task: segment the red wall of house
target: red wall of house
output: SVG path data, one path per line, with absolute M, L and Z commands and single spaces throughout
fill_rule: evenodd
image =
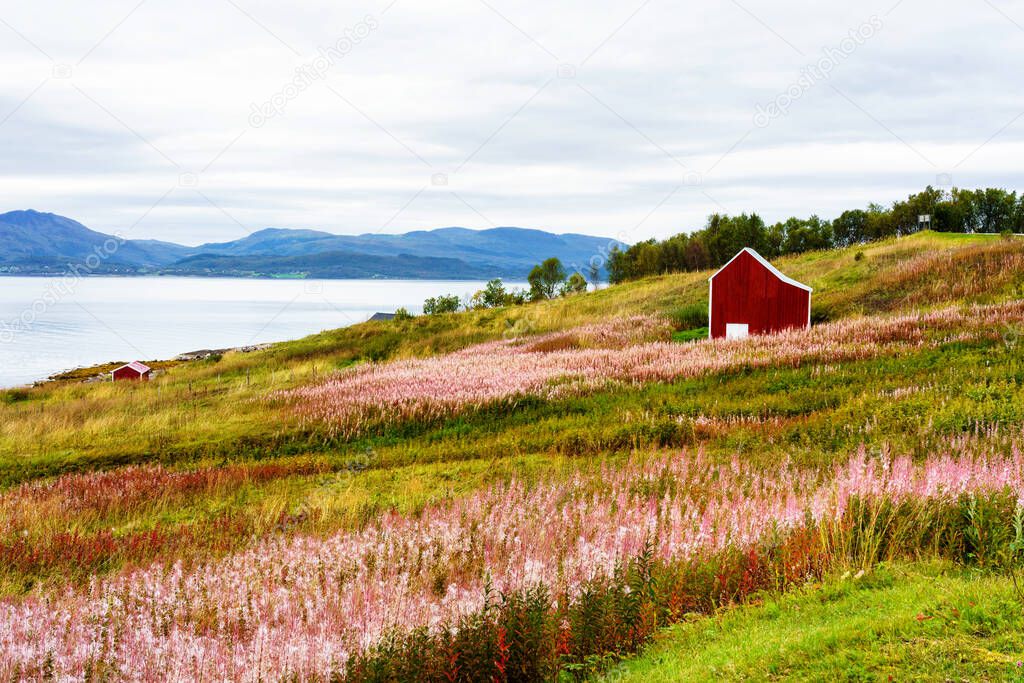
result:
M 129 368 L 120 368 L 112 372 L 114 381 L 133 380 L 138 381 L 136 380 L 148 379 L 148 373 L 140 376 L 137 372 Z
M 749 253 L 743 252 L 713 278 L 711 289 L 710 333 L 713 338 L 725 337 L 727 323 L 749 324 L 749 334 L 764 334 L 791 328 L 806 328 L 809 318 L 810 292 L 780 280 Z

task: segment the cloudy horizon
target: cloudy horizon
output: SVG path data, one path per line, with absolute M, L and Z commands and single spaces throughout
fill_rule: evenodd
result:
M 1021 188 L 1024 102 L 1015 86 L 1023 63 L 1024 1 L 981 0 L 938 8 L 916 0 L 890 0 L 838 7 L 742 0 L 693 3 L 684 8 L 650 0 L 627 3 L 559 2 L 549 6 L 505 0 L 452 0 L 420 6 L 407 0 L 283 6 L 263 0 L 110 1 L 82 4 L 44 0 L 0 9 L 0 142 L 0 211 L 30 208 L 67 215 L 99 231 L 191 244 L 231 240 L 266 227 L 310 228 L 348 234 L 439 228 L 513 226 L 614 237 L 630 242 L 701 228 L 708 213 L 757 211 L 768 221 L 892 202 L 928 185 Z

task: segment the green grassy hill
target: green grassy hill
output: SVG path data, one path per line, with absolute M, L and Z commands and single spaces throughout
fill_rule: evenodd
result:
M 354 364 L 445 353 L 484 341 L 563 330 L 596 321 L 638 314 L 665 316 L 680 331 L 701 327 L 707 306 L 707 272 L 657 277 L 612 287 L 593 293 L 538 304 L 392 322 L 368 323 L 323 333 L 254 353 L 234 353 L 204 361 L 162 365 L 167 371 L 143 387 L 63 381 L 29 389 L 0 392 L 0 486 L 41 476 L 152 461 L 173 464 L 347 451 L 352 444 L 339 443 L 298 423 L 288 411 L 262 400 L 270 392 L 295 387 Z M 921 233 L 912 236 L 850 249 L 784 258 L 777 263 L 782 270 L 814 287 L 813 314 L 816 321 L 966 303 L 999 301 L 1024 296 L 1024 248 L 1020 241 L 1005 241 L 993 236 L 970 236 Z M 379 435 L 379 443 L 412 449 L 404 433 Z M 560 452 L 552 443 L 524 443 L 520 451 Z M 636 438 L 644 442 L 645 426 L 636 425 Z M 495 451 L 471 447 L 482 458 Z M 88 369 L 71 375 L 78 378 L 96 373 Z
M 667 275 L 533 305 L 356 325 L 253 352 L 161 365 L 161 374 L 145 385 L 81 383 L 80 374 L 33 388 L 0 392 L 0 508 L 15 521 L 0 527 L 0 595 L 19 596 L 157 561 L 195 561 L 237 551 L 259 538 L 308 534 L 319 536 L 364 527 L 388 511 L 411 515 L 513 478 L 530 485 L 594 473 L 658 454 L 688 449 L 725 468 L 737 458 L 755 469 L 829 472 L 858 451 L 903 455 L 920 462 L 969 434 L 982 439 L 993 452 L 1008 453 L 1024 425 L 1024 331 L 1012 316 L 990 327 L 971 326 L 968 313 L 960 330 L 901 322 L 892 341 L 832 355 L 812 349 L 786 363 L 753 353 L 727 365 L 666 381 L 614 381 L 543 397 L 535 395 L 421 417 L 370 421 L 351 434 L 303 417 L 281 393 L 318 384 L 337 371 L 452 353 L 480 343 L 548 334 L 537 353 L 587 348 L 580 326 L 631 316 L 651 316 L 669 324 L 651 338 L 674 339 L 699 353 L 707 343 L 684 341 L 707 322 L 707 272 Z M 611 670 L 610 680 L 825 678 L 875 679 L 902 670 L 923 678 L 1000 678 L 1014 674 L 1021 611 L 1003 560 L 982 566 L 965 552 L 958 558 L 896 542 L 873 554 L 868 579 L 842 579 L 838 563 L 793 594 L 756 594 L 716 606 L 712 618 L 689 616 L 636 661 Z M 814 287 L 813 319 L 842 325 L 863 317 L 914 314 L 976 304 L 1003 304 L 1024 298 L 1024 239 L 920 233 L 912 236 L 842 250 L 787 257 L 776 262 L 781 271 Z M 112 493 L 126 465 L 156 465 L 124 492 Z M 578 676 L 597 673 L 631 651 L 628 647 L 577 667 Z M 943 557 L 943 567 L 915 561 Z M 838 331 L 828 349 L 843 345 Z M 52 477 L 83 473 L 85 480 Z M 951 621 L 952 607 L 966 616 Z

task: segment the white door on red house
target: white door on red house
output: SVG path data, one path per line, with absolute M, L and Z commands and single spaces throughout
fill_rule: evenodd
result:
M 745 324 L 727 323 L 726 328 L 726 339 L 743 339 L 749 337 L 749 325 Z

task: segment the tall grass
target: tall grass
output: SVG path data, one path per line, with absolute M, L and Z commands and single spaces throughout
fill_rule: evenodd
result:
M 310 423 L 325 423 L 343 436 L 351 436 L 376 425 L 415 420 L 433 420 L 496 403 L 531 396 L 547 399 L 592 392 L 616 382 L 638 385 L 757 367 L 795 367 L 807 363 L 834 363 L 875 357 L 952 341 L 1000 338 L 1000 330 L 1024 323 L 1024 302 L 947 309 L 922 314 L 856 318 L 795 331 L 734 341 L 711 340 L 682 345 L 663 342 L 630 343 L 659 327 L 656 318 L 629 318 L 529 340 L 492 342 L 444 356 L 366 365 L 342 371 L 325 382 L 273 395 L 297 405 L 297 411 Z M 575 343 L 582 338 L 595 340 L 590 344 Z M 634 339 L 622 338 L 631 331 Z
M 374 679 L 373 671 L 408 665 L 415 644 L 423 666 L 444 668 L 458 680 L 488 680 L 502 670 L 470 667 L 506 637 L 533 639 L 526 664 L 539 667 L 585 664 L 590 655 L 637 648 L 658 625 L 687 611 L 710 609 L 762 589 L 779 589 L 843 564 L 859 566 L 885 558 L 936 552 L 986 566 L 1007 561 L 1016 538 L 1013 520 L 1024 494 L 1024 457 L 1016 446 L 1005 454 L 989 454 L 986 440 L 958 439 L 922 463 L 861 452 L 833 470 L 806 470 L 784 465 L 764 472 L 737 460 L 719 467 L 699 453 L 638 460 L 626 467 L 532 487 L 515 480 L 444 505 L 426 507 L 418 516 L 387 515 L 361 530 L 325 537 L 268 538 L 224 559 L 188 566 L 162 563 L 91 583 L 87 588 L 52 592 L 0 602 L 0 676 L 39 676 L 48 668 L 59 676 L 81 677 L 90 671 L 150 681 L 176 677 L 240 680 L 291 672 L 302 678 L 336 675 Z M 510 620 L 524 622 L 510 632 Z
M 677 325 L 697 326 L 690 319 L 706 306 L 708 273 L 689 273 L 652 278 L 574 297 L 523 306 L 443 316 L 421 316 L 413 320 L 358 325 L 276 345 L 264 351 L 226 354 L 221 360 L 175 364 L 153 382 L 137 386 L 60 382 L 25 390 L 0 391 L 0 488 L 36 477 L 161 460 L 166 463 L 211 459 L 264 457 L 325 447 L 293 421 L 291 411 L 252 401 L 269 393 L 314 383 L 335 370 L 360 363 L 425 357 L 457 351 L 475 344 L 516 336 L 542 335 L 613 318 L 640 315 L 674 318 Z M 950 259 L 976 245 L 995 245 L 992 237 L 922 233 L 843 250 L 811 253 L 779 260 L 784 271 L 815 286 L 815 303 L 837 315 L 854 311 L 872 313 L 893 308 L 887 303 L 850 307 L 869 289 L 907 261 L 951 251 Z M 918 305 L 935 306 L 961 302 L 948 297 L 964 294 L 966 302 L 1000 300 L 1021 295 L 1001 286 L 985 291 L 986 276 L 972 270 L 974 261 L 965 258 L 956 279 L 977 283 L 974 291 L 923 287 L 914 300 Z M 1005 276 L 1011 279 L 1021 273 L 1015 268 Z M 984 270 L 990 277 L 1004 277 L 997 272 Z M 866 257 L 855 261 L 856 252 L 863 251 Z
M 989 302 L 1001 299 L 1024 297 L 1024 240 L 999 240 L 990 238 L 982 243 L 921 253 L 909 259 L 901 259 L 878 272 L 875 276 L 846 289 L 829 292 L 825 299 L 825 307 L 832 316 L 889 311 L 903 311 L 931 305 L 942 301 Z
M 658 278 L 532 306 L 358 326 L 219 360 L 178 365 L 148 385 L 58 385 L 0 393 L 0 488 L 0 578 L 0 644 L 0 679 L 177 679 L 334 678 L 358 680 L 514 680 L 582 676 L 646 642 L 657 627 L 680 617 L 815 579 L 835 568 L 859 569 L 890 558 L 940 555 L 981 567 L 1011 567 L 1024 547 L 1020 451 L 997 423 L 1019 426 L 1020 362 L 1003 338 L 1024 314 L 1022 303 L 846 321 L 804 333 L 732 343 L 666 344 L 668 317 L 677 328 L 695 321 L 706 295 L 706 273 Z M 860 249 L 803 255 L 781 264 L 786 271 L 817 286 L 815 300 L 847 313 L 848 293 L 892 286 L 893 297 L 867 298 L 866 311 L 1012 297 L 1022 265 L 998 243 L 944 253 L 975 238 L 917 235 Z M 647 458 L 633 450 L 707 442 L 705 452 Z M 346 459 L 372 448 L 372 470 L 348 477 Z M 324 401 L 332 382 L 353 398 L 355 407 Z M 950 270 L 949 286 L 939 284 L 922 263 Z M 890 439 L 913 459 L 873 450 Z M 444 467 L 388 469 L 411 462 L 444 462 Z M 865 449 L 836 467 L 831 466 L 863 440 Z M 596 473 L 585 463 L 615 453 Z M 978 424 L 984 427 L 972 437 L 949 437 Z M 194 460 L 202 462 L 186 472 L 169 465 Z M 593 323 L 640 315 L 627 325 Z M 135 463 L 146 466 L 69 475 Z M 264 399 L 273 394 L 289 398 L 282 406 Z

